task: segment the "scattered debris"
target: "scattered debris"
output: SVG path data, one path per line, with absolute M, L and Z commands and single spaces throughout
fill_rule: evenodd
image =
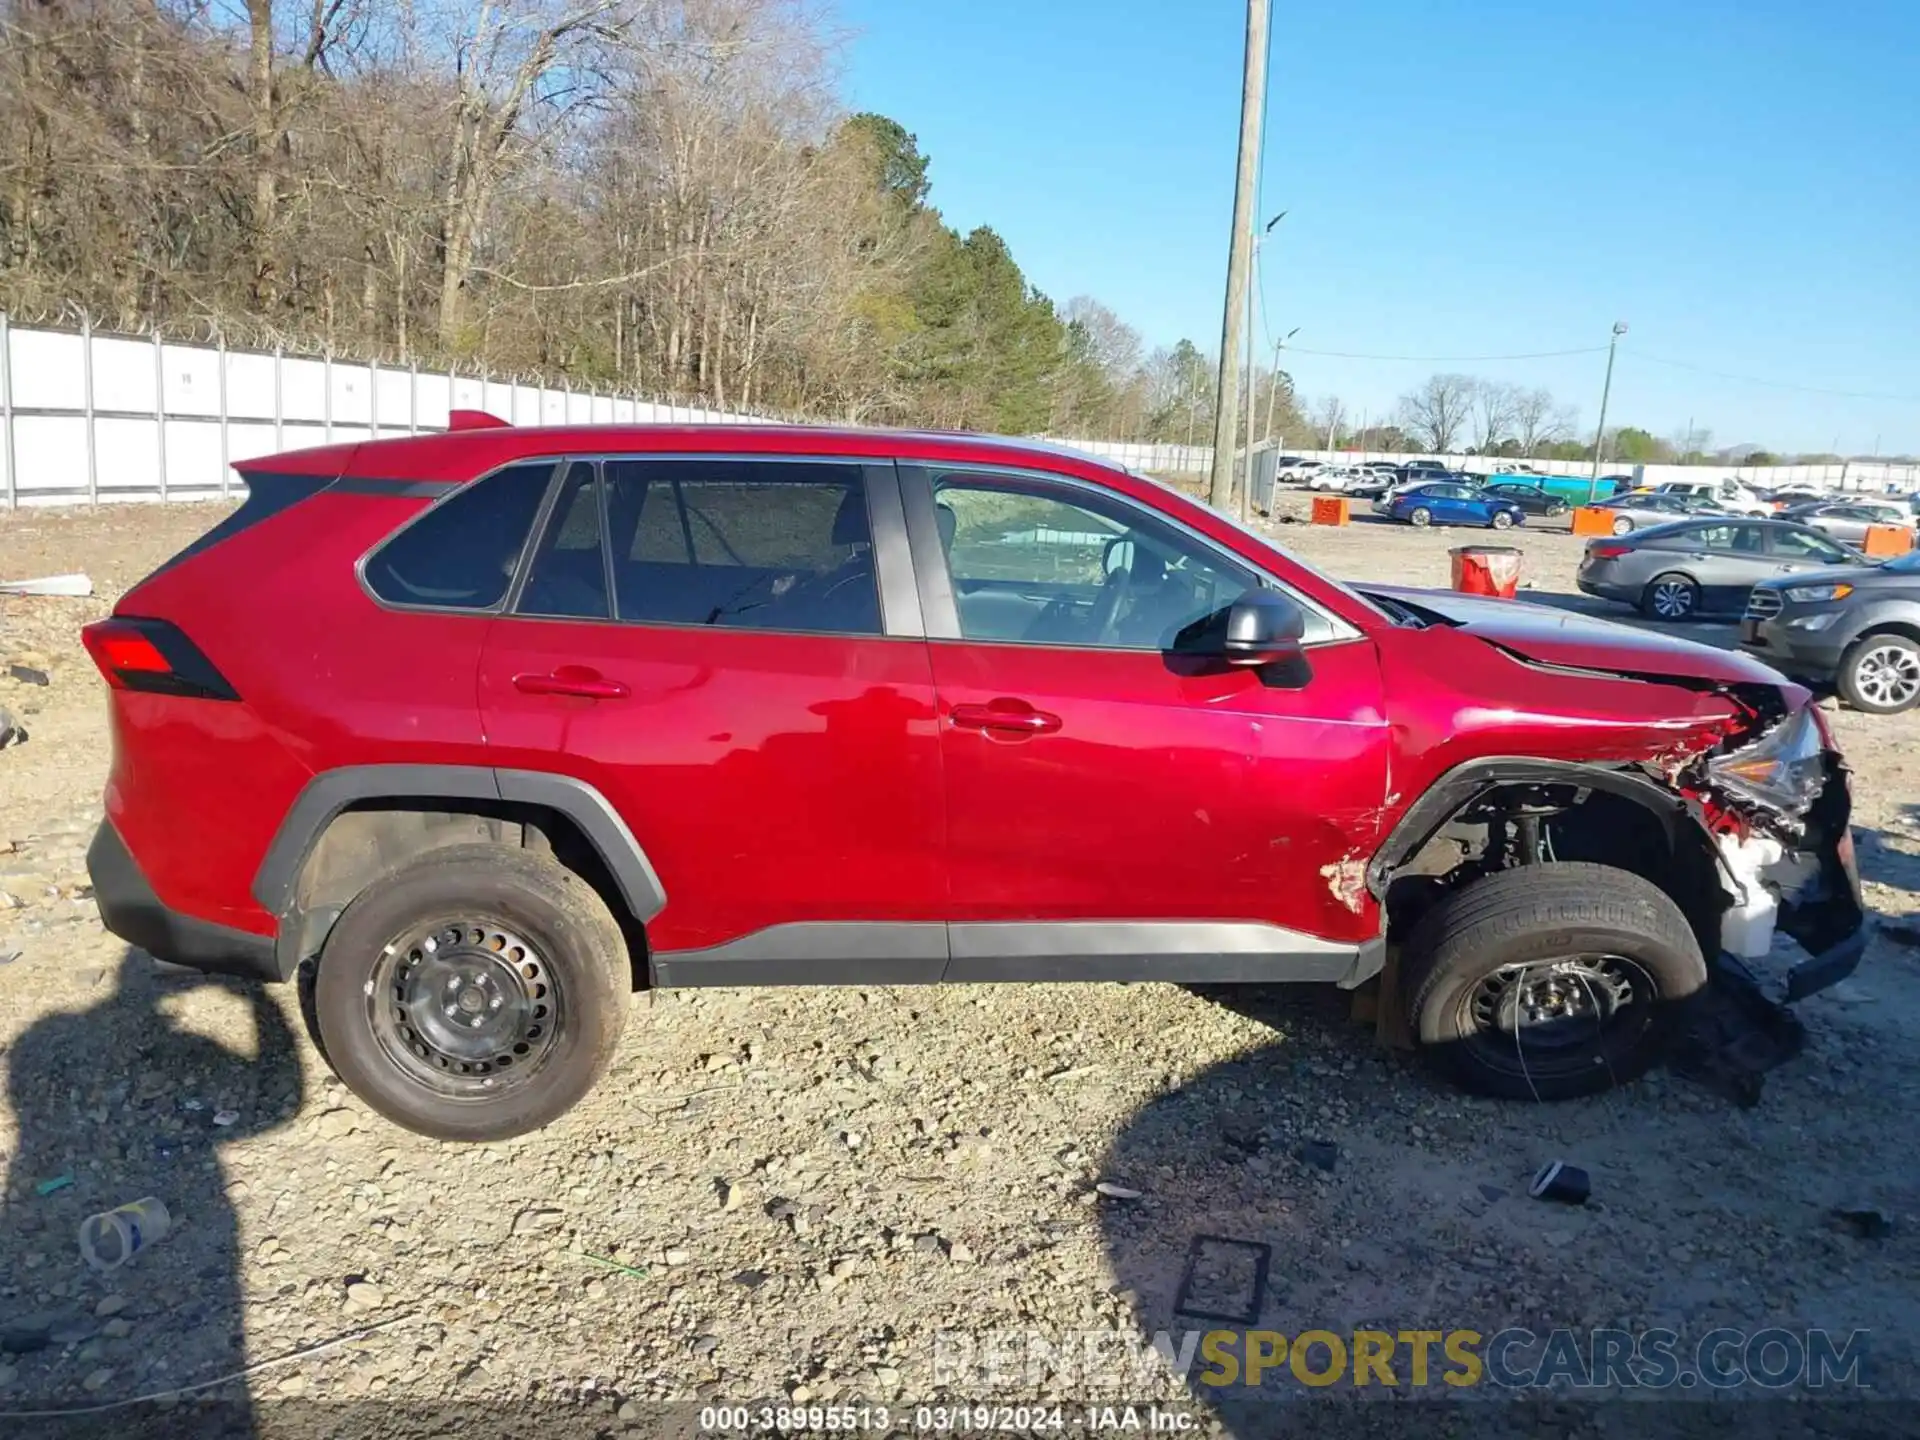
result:
M 1891 1233 L 1893 1226 L 1892 1218 L 1884 1211 L 1876 1207 L 1866 1206 L 1837 1208 L 1831 1213 L 1835 1225 L 1858 1238 L 1875 1240 L 1884 1238 Z
M 1102 1181 L 1097 1183 L 1094 1188 L 1099 1194 L 1113 1199 L 1131 1201 L 1143 1197 L 1141 1191 L 1109 1182 Z
M 27 684 L 44 687 L 50 685 L 50 676 L 46 670 L 22 664 L 15 663 L 8 666 L 8 675 L 15 680 Z
M 224 1128 L 234 1125 L 240 1118 L 238 1111 L 230 1109 L 222 1109 L 216 1111 L 212 1118 L 213 1125 Z
M 35 1186 L 35 1195 L 44 1198 L 70 1186 L 74 1183 L 73 1178 L 69 1173 L 38 1182 Z
M 1333 1173 L 1338 1160 L 1339 1148 L 1334 1142 L 1312 1140 L 1303 1143 L 1296 1151 L 1296 1156 L 1302 1162 L 1325 1173 Z
M 566 1216 L 564 1211 L 550 1207 L 528 1207 L 515 1216 L 512 1226 L 512 1234 L 521 1235 L 552 1232 L 560 1228 L 565 1222 Z
M 8 965 L 18 960 L 21 956 L 22 952 L 16 951 L 0 951 L 0 966 Z
M 1174 1313 L 1242 1326 L 1256 1325 L 1264 1308 L 1272 1254 L 1269 1244 L 1203 1234 L 1194 1236 L 1173 1306 Z M 1243 1300 L 1242 1306 L 1227 1310 L 1228 1303 L 1237 1297 Z
M 1557 1160 L 1545 1165 L 1535 1176 L 1529 1188 L 1530 1197 L 1572 1205 L 1584 1205 L 1589 1198 L 1591 1191 L 1590 1178 L 1585 1170 Z
M 579 1253 L 581 1259 L 630 1276 L 643 1279 L 651 1278 L 649 1271 L 644 1268 L 629 1265 L 612 1259 L 583 1251 Z M 735 1280 L 741 1280 L 741 1276 L 737 1275 Z M 745 1274 L 758 1272 L 741 1272 Z
M 740 1208 L 745 1198 L 744 1188 L 737 1182 L 722 1180 L 717 1182 L 716 1189 L 722 1210 L 730 1212 Z
M 1668 1069 L 1747 1109 L 1759 1103 L 1766 1073 L 1798 1055 L 1805 1042 L 1803 1023 L 1788 1008 L 1769 997 L 1752 971 L 1732 956 L 1722 954 L 1711 969 L 1709 987 L 1692 1003 L 1685 1031 L 1677 1038 L 1668 1060 Z
M 164 1203 L 156 1197 L 149 1196 L 88 1217 L 79 1228 L 79 1247 L 86 1264 L 98 1271 L 110 1271 L 124 1264 L 135 1255 L 163 1240 L 171 1228 L 171 1217 Z
M 25 743 L 29 737 L 25 729 L 19 725 L 16 719 L 6 708 L 0 706 L 0 749 Z
M 25 596 L 38 596 L 83 598 L 93 594 L 93 586 L 90 577 L 83 573 L 72 573 L 24 580 L 0 581 L 0 593 Z

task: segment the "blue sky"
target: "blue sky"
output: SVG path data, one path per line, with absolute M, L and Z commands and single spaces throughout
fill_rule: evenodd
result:
M 1261 205 L 1289 212 L 1265 250 L 1267 335 L 1299 327 L 1298 348 L 1397 356 L 1491 356 L 1603 346 L 1613 321 L 1627 320 L 1608 419 L 1671 434 L 1692 421 L 1724 444 L 1750 440 L 1789 450 L 1920 451 L 1920 2 L 1910 0 L 1344 0 L 1330 4 L 1277 0 Z M 958 229 L 989 223 L 1006 238 L 1030 279 L 1059 303 L 1084 292 L 1107 302 L 1153 342 L 1218 345 L 1246 11 L 1234 0 L 842 0 L 849 103 L 898 118 L 931 157 L 932 201 Z M 1604 355 L 1521 361 L 1395 363 L 1290 353 L 1285 362 L 1306 397 L 1333 393 L 1376 416 L 1427 374 L 1448 369 L 1549 387 L 1595 422 Z M 1897 398 L 1848 398 L 1718 377 L 1658 361 L 1806 387 Z

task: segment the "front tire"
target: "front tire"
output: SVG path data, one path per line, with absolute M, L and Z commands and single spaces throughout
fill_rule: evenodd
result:
M 610 1065 L 628 1007 L 631 971 L 624 938 L 605 902 L 584 880 L 541 853 L 495 845 L 465 845 L 431 851 L 368 886 L 344 911 L 323 945 L 313 999 L 325 1056 L 359 1099 L 397 1125 L 436 1139 L 486 1142 L 522 1134 L 553 1122 L 586 1095 Z
M 1501 871 L 1468 884 L 1435 905 L 1419 922 L 1401 958 L 1410 1015 L 1423 1058 L 1466 1090 L 1499 1098 L 1547 1101 L 1597 1094 L 1638 1077 L 1660 1058 L 1674 1029 L 1707 983 L 1706 966 L 1692 929 L 1674 901 L 1645 878 L 1613 867 L 1583 862 L 1556 862 Z
M 1839 692 L 1849 706 L 1868 714 L 1898 714 L 1920 703 L 1920 644 L 1902 634 L 1881 632 L 1858 641 L 1842 660 L 1836 679 Z
M 1427 507 L 1417 507 L 1410 511 L 1407 518 L 1414 527 L 1425 528 L 1432 524 L 1432 513 Z

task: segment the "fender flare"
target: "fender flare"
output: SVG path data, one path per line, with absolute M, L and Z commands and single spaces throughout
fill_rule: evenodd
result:
M 1412 858 L 1455 814 L 1486 792 L 1511 784 L 1559 783 L 1576 785 L 1634 800 L 1661 820 L 1671 847 L 1689 830 L 1711 851 L 1713 842 L 1703 819 L 1691 802 L 1635 769 L 1524 757 L 1488 757 L 1464 762 L 1441 774 L 1403 814 L 1367 865 L 1366 884 L 1376 897 L 1382 897 L 1392 872 Z
M 272 915 L 283 918 L 294 897 L 297 880 L 319 837 L 337 816 L 351 806 L 367 800 L 476 801 L 538 805 L 556 811 L 575 823 L 606 865 L 632 914 L 644 924 L 665 908 L 666 894 L 652 863 L 621 816 L 597 788 L 571 777 L 545 772 L 458 765 L 396 764 L 342 767 L 318 773 L 309 781 L 288 811 L 257 870 L 252 885 L 253 896 Z

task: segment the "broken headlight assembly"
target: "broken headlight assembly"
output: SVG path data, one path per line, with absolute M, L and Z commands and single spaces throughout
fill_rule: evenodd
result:
M 1804 705 L 1757 740 L 1708 760 L 1708 780 L 1736 797 L 1796 821 L 1804 817 L 1821 794 L 1827 779 L 1826 759 L 1827 737 L 1813 705 Z

